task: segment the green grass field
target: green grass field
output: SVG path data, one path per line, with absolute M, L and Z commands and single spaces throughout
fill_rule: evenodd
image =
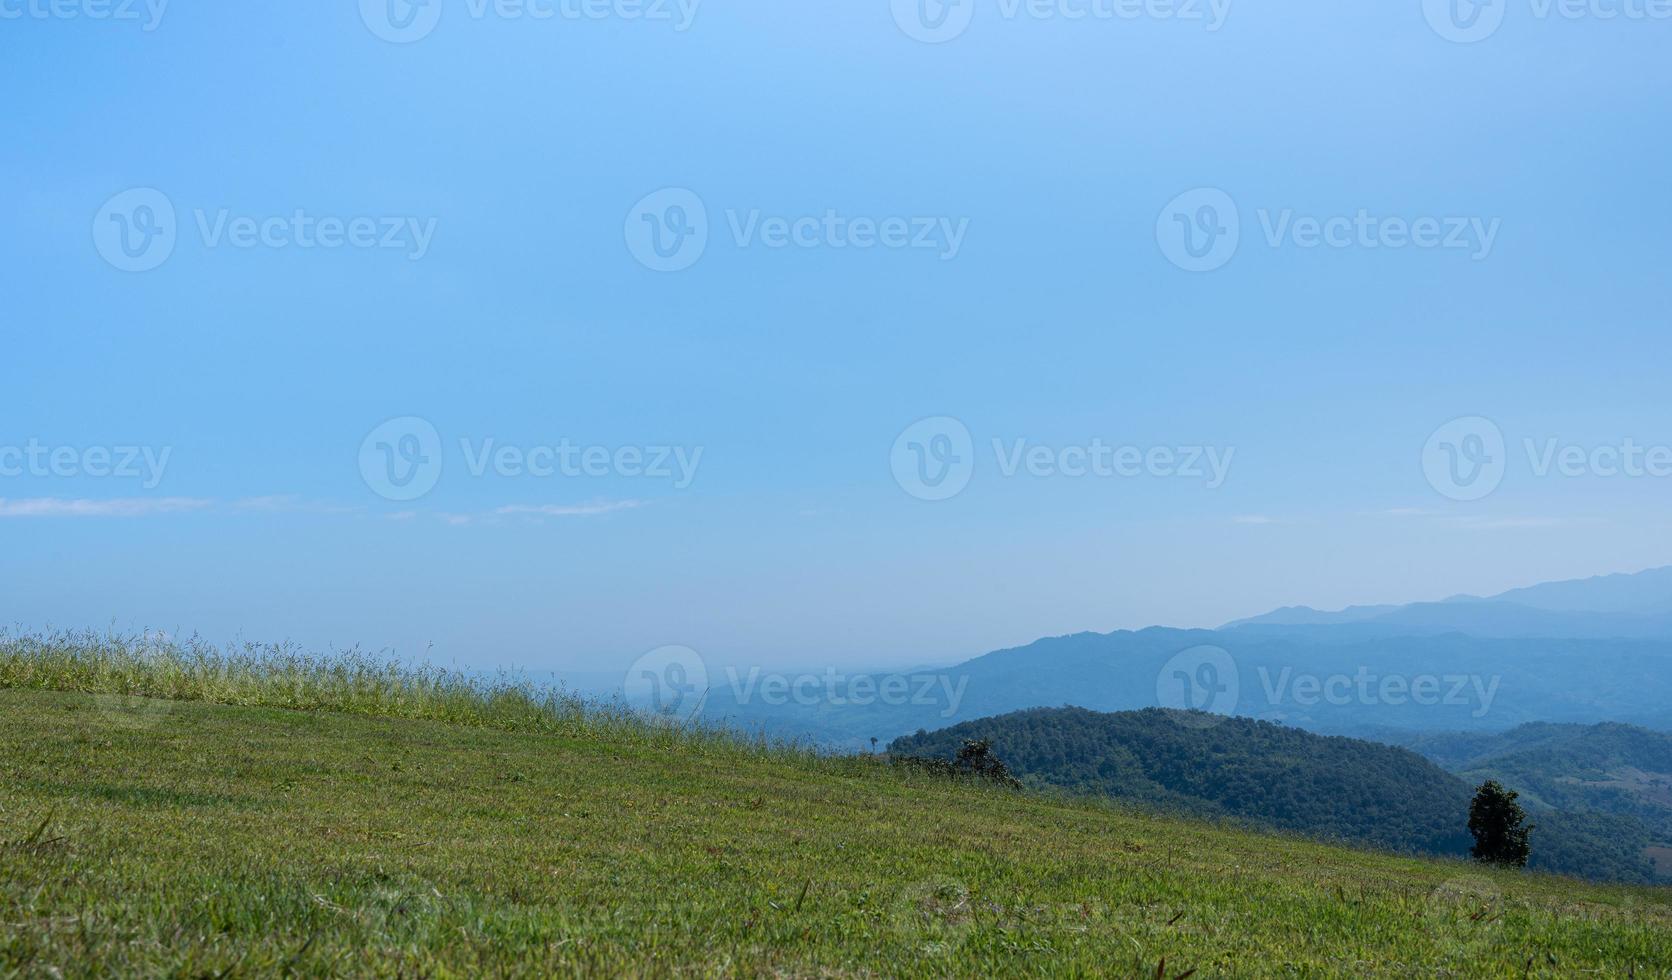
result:
M 0 976 L 357 974 L 427 976 L 586 974 L 848 976 L 1049 975 L 1212 976 L 1672 976 L 1672 891 L 1608 886 L 1361 852 L 944 780 L 867 759 L 829 759 L 637 724 L 623 716 L 432 677 L 427 687 L 391 672 L 346 673 L 318 663 L 138 652 L 118 643 L 62 640 L 0 641 Z M 164 690 L 181 701 L 127 696 Z

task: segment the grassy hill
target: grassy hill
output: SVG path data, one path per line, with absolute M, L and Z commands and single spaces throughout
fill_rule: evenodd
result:
M 1365 853 L 1172 818 L 946 780 L 867 758 L 830 758 L 645 725 L 525 691 L 472 688 L 455 679 L 272 657 L 229 661 L 201 651 L 150 656 L 112 645 L 0 642 L 0 975 L 522 974 L 787 975 L 1109 974 L 1153 977 L 1359 974 L 1505 976 L 1672 976 L 1672 894 Z

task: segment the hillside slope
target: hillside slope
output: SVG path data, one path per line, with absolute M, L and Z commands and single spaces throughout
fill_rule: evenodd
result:
M 1663 975 L 1672 970 L 1672 894 L 1365 853 L 957 783 L 859 759 L 821 759 L 724 743 L 510 732 L 429 721 L 13 689 L 0 694 L 0 975 L 284 973 L 775 975 L 1122 975 L 1467 974 L 1471 976 Z

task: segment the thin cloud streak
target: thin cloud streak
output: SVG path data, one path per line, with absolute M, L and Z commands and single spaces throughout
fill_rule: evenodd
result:
M 105 500 L 50 498 L 0 499 L 0 518 L 129 518 L 207 510 L 215 505 L 213 500 L 196 498 L 171 497 L 167 498 L 125 498 Z
M 505 505 L 488 512 L 466 513 L 439 511 L 408 510 L 382 515 L 383 519 L 395 521 L 410 521 L 420 518 L 433 518 L 453 527 L 476 526 L 492 526 L 504 523 L 507 518 L 522 517 L 537 520 L 544 518 L 580 518 L 601 516 L 642 507 L 647 503 L 641 500 L 622 500 L 618 501 L 603 501 L 584 504 Z
M 365 508 L 333 504 L 326 502 L 309 500 L 293 495 L 269 495 L 238 500 L 233 505 L 237 510 L 273 513 L 308 513 L 337 515 L 361 512 Z
M 599 516 L 640 507 L 645 502 L 637 500 L 622 500 L 579 505 L 509 505 L 498 508 L 495 513 L 502 516 L 573 517 Z
M 213 499 L 181 497 L 96 499 L 40 498 L 0 499 L 0 518 L 133 518 L 184 513 L 251 513 L 331 516 L 366 514 L 366 507 L 342 505 L 287 495 L 269 495 L 224 502 Z M 429 514 L 452 524 L 464 524 L 494 519 L 505 510 L 480 515 L 408 510 L 382 516 L 392 520 L 408 520 Z M 622 508 L 626 504 L 601 504 L 567 508 L 532 508 L 528 511 L 559 517 L 567 511 L 576 515 L 607 512 Z

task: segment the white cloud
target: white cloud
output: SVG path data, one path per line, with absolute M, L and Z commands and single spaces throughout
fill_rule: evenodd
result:
M 278 513 L 344 514 L 358 512 L 364 508 L 343 506 L 324 502 L 307 500 L 294 495 L 269 495 L 238 500 L 233 506 L 238 510 Z
M 1380 516 L 1409 519 L 1424 519 L 1447 525 L 1477 530 L 1493 530 L 1553 527 L 1574 523 L 1571 519 L 1541 516 L 1507 516 L 1463 515 L 1412 507 L 1402 507 L 1375 512 L 1374 516 Z
M 136 517 L 204 510 L 214 506 L 214 501 L 196 498 L 171 497 L 167 498 L 129 498 L 98 500 L 52 498 L 0 499 L 0 517 Z
M 309 500 L 291 495 L 269 495 L 241 499 L 224 504 L 211 499 L 179 497 L 153 498 L 125 498 L 102 500 L 55 498 L 0 499 L 0 518 L 54 518 L 89 517 L 118 518 L 205 511 L 224 507 L 243 512 L 331 515 L 340 514 L 366 514 L 366 508 Z M 555 518 L 600 516 L 643 506 L 645 502 L 637 499 L 576 504 L 507 505 L 485 513 L 457 513 L 410 510 L 382 515 L 387 520 L 406 521 L 428 516 L 454 526 L 500 523 L 505 517 Z
M 1479 518 L 1467 517 L 1458 519 L 1456 523 L 1461 526 L 1473 529 L 1488 530 L 1538 528 L 1561 526 L 1570 522 L 1560 518 L 1544 517 L 1525 517 Z
M 542 517 L 574 517 L 597 516 L 640 507 L 645 502 L 637 500 L 625 500 L 621 501 L 609 501 L 578 505 L 509 505 L 498 508 L 494 513 L 505 516 L 523 515 Z

